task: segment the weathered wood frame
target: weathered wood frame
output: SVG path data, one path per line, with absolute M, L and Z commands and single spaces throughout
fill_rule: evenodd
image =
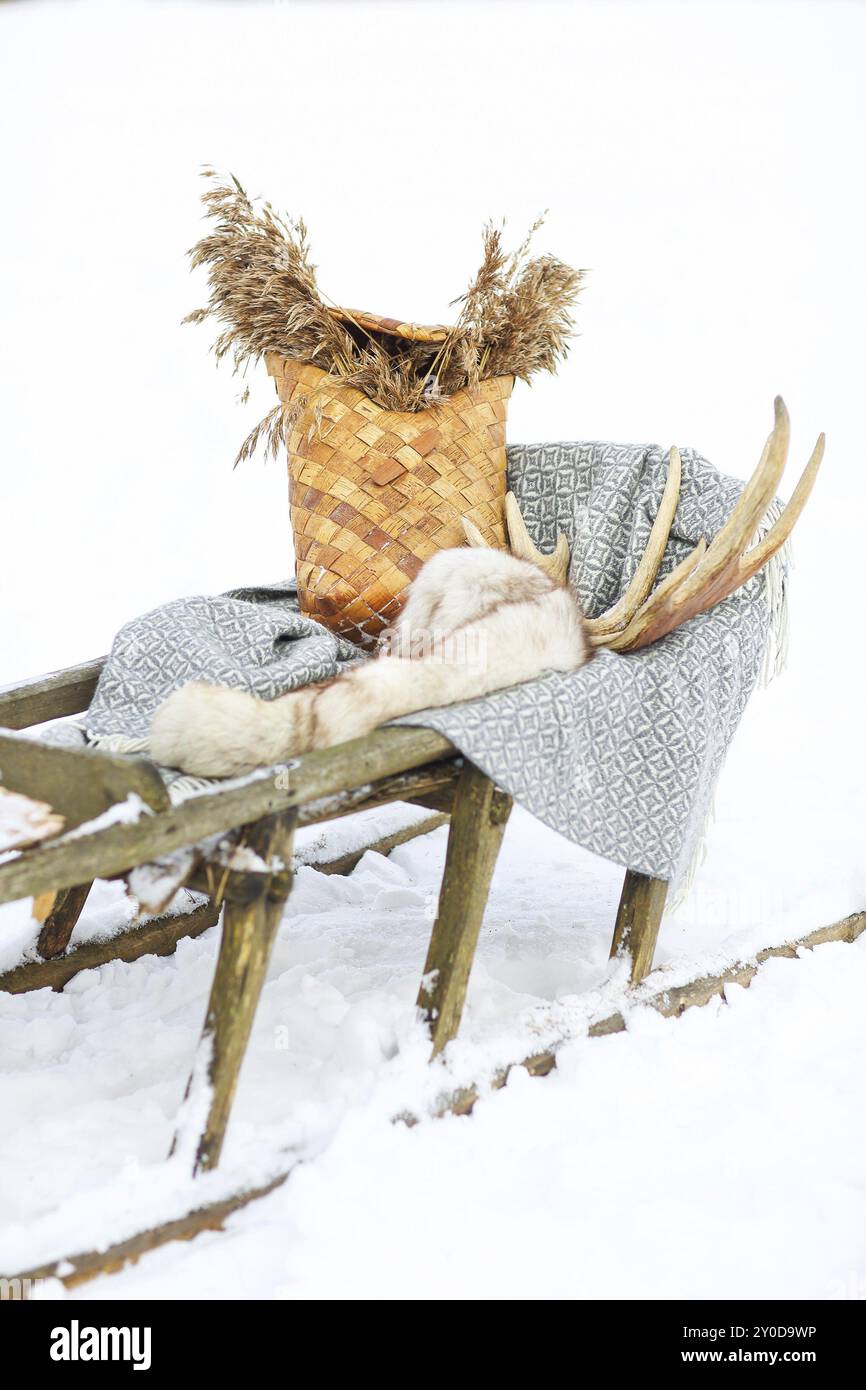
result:
M 0 770 L 7 786 L 50 802 L 68 818 L 65 834 L 0 863 L 0 903 L 33 895 L 42 925 L 39 939 L 44 965 L 27 963 L 0 980 L 12 989 L 32 988 L 33 972 L 50 967 L 58 989 L 79 967 L 64 954 L 90 884 L 97 878 L 110 879 L 218 834 L 232 835 L 250 851 L 243 868 L 228 868 L 214 897 L 212 879 L 191 868 L 188 886 L 209 891 L 212 900 L 192 915 L 196 932 L 215 919 L 220 904 L 225 904 L 220 950 L 201 1040 L 187 1090 L 186 1114 L 197 1113 L 198 1088 L 208 1088 L 207 1120 L 192 1144 L 195 1173 L 218 1163 L 236 1085 L 282 909 L 291 887 L 291 843 L 294 829 L 400 800 L 452 816 L 442 889 L 417 1003 L 430 1023 L 434 1057 L 459 1030 L 474 952 L 512 800 L 481 771 L 461 758 L 447 739 L 430 729 L 393 727 L 229 782 L 172 808 L 155 768 L 148 761 L 49 747 L 7 733 L 80 712 L 89 703 L 103 662 L 94 661 L 0 691 Z M 637 984 L 649 972 L 667 891 L 665 882 L 627 871 L 610 953 L 631 956 L 630 982 Z M 80 827 L 132 791 L 139 796 L 145 811 L 136 822 L 112 823 L 81 834 Z M 141 929 L 152 948 L 170 950 L 184 931 L 159 920 Z M 140 952 L 125 932 L 121 959 L 136 959 Z M 177 1142 L 186 1143 L 182 1117 Z

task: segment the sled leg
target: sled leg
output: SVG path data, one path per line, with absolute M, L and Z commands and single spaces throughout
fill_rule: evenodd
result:
M 282 911 L 291 887 L 292 842 L 297 813 L 293 811 L 264 819 L 247 828 L 240 843 L 266 865 L 274 867 L 269 871 L 228 871 L 224 892 L 225 905 L 220 950 L 201 1039 L 185 1095 L 184 1114 L 192 1120 L 201 1086 L 205 1082 L 210 1091 L 206 1122 L 197 1144 L 193 1173 L 217 1167 L 239 1074 Z M 175 1153 L 183 1126 L 182 1120 L 170 1152 Z
M 37 898 L 34 903 L 34 912 L 43 921 L 37 942 L 37 952 L 44 961 L 62 956 L 66 950 L 73 931 L 78 921 L 92 886 L 92 880 L 49 896 L 53 901 L 46 903 Z
M 454 799 L 445 865 L 438 906 L 417 1003 L 430 1024 L 435 1057 L 458 1032 L 478 935 L 501 842 L 513 800 L 498 789 L 487 776 L 470 764 L 461 774 Z
M 618 909 L 610 955 L 611 959 L 626 952 L 631 958 L 630 982 L 638 984 L 651 970 L 658 933 L 664 909 L 668 888 L 667 882 L 627 869 Z

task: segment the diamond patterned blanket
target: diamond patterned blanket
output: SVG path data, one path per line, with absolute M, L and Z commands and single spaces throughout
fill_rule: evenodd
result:
M 648 649 L 630 654 L 602 653 L 573 675 L 553 674 L 484 698 L 407 717 L 399 722 L 436 728 L 543 822 L 576 843 L 633 869 L 674 881 L 682 877 L 698 841 L 725 751 L 761 671 L 777 661 L 781 650 L 785 575 L 783 562 L 751 581 L 743 590 Z M 146 750 L 149 722 L 156 707 L 172 690 L 195 678 L 242 687 L 267 699 L 336 674 L 345 663 L 360 659 L 356 649 L 298 613 L 292 584 L 174 601 L 126 625 L 118 635 L 83 726 L 87 742 L 122 750 Z M 536 544 L 548 550 L 561 529 L 572 544 L 570 581 L 589 617 L 613 604 L 632 576 L 646 543 L 663 491 L 667 460 L 661 448 L 599 443 L 561 443 L 509 448 L 509 478 Z M 667 573 L 701 537 L 715 534 L 735 501 L 742 485 L 720 474 L 698 454 L 684 450 L 681 497 L 661 573 Z M 172 795 L 190 791 L 190 779 L 175 777 Z

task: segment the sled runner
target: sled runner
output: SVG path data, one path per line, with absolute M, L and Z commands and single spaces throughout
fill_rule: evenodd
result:
M 32 895 L 41 926 L 36 950 L 41 958 L 0 977 L 0 987 L 15 990 L 63 985 L 76 971 L 115 958 L 130 960 L 149 952 L 169 953 L 181 938 L 208 929 L 223 909 L 222 941 L 201 1040 L 211 1094 L 207 1120 L 196 1144 L 195 1171 L 213 1168 L 218 1162 L 237 1080 L 282 909 L 291 889 L 292 840 L 295 829 L 392 802 L 410 802 L 432 812 L 405 833 L 425 833 L 450 815 L 449 841 L 437 913 L 417 1001 L 429 1021 L 434 1056 L 458 1031 L 478 935 L 511 802 L 479 769 L 459 758 L 443 736 L 423 728 L 388 728 L 335 748 L 309 754 L 286 767 L 260 770 L 172 806 L 155 766 L 146 760 L 44 745 L 11 732 L 86 709 L 101 667 L 96 661 L 0 691 L 0 769 L 4 788 L 48 803 L 66 819 L 64 833 L 0 862 L 0 903 Z M 185 886 L 204 894 L 206 899 L 186 916 L 160 917 L 107 942 L 65 953 L 93 879 L 132 878 L 138 889 L 154 863 L 163 897 Z M 665 882 L 627 871 L 613 935 L 612 954 L 629 953 L 633 983 L 649 972 L 667 890 Z

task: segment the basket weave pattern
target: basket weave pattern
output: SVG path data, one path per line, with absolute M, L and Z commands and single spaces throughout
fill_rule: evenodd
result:
M 513 377 L 494 378 L 458 392 L 416 413 L 383 410 L 360 391 L 313 366 L 269 352 L 265 361 L 284 405 L 308 397 L 288 440 L 291 518 L 294 535 L 297 586 L 301 612 L 366 648 L 396 617 L 406 597 L 406 588 L 432 553 L 463 544 L 462 516 L 472 521 L 491 545 L 504 546 L 503 508 L 506 489 L 505 421 Z

